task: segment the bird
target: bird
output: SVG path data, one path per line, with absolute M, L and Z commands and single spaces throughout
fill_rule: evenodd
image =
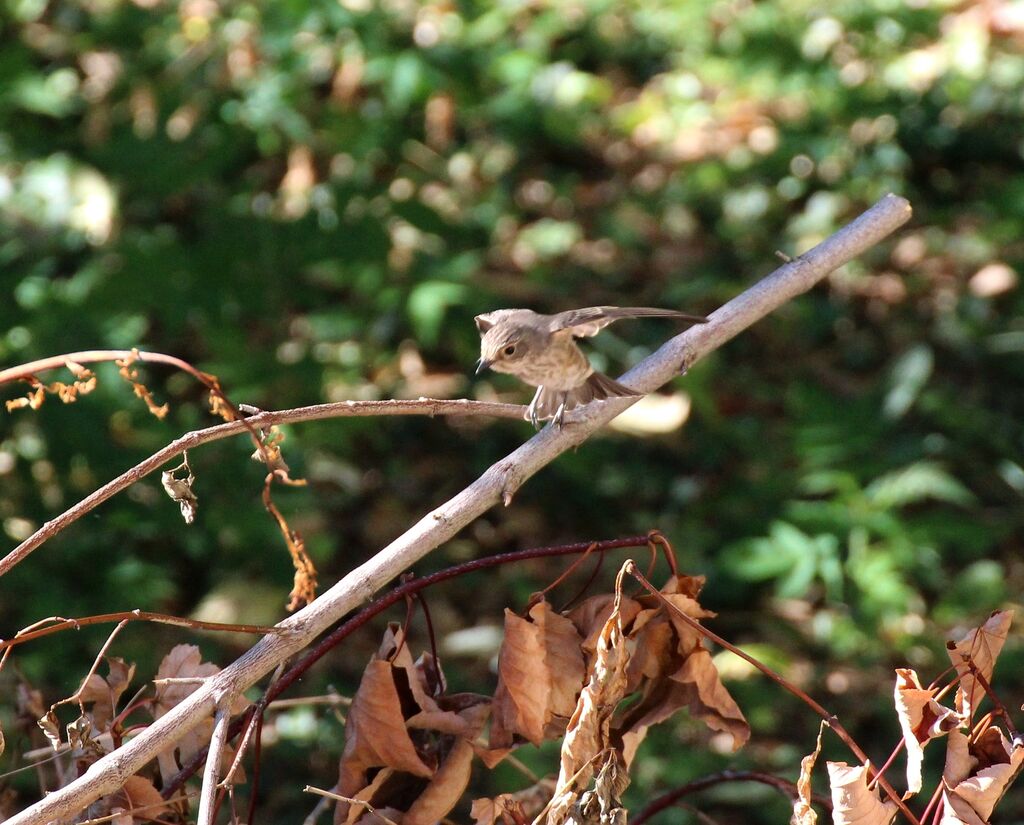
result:
M 664 317 L 696 323 L 706 323 L 708 318 L 672 310 L 638 307 L 597 306 L 571 310 L 551 315 L 540 314 L 528 309 L 502 309 L 475 316 L 475 322 L 481 337 L 481 353 L 476 370 L 477 375 L 488 368 L 500 373 L 512 374 L 537 389 L 524 417 L 538 430 L 542 421 L 550 420 L 561 428 L 564 412 L 595 400 L 643 395 L 594 370 L 574 339 L 594 336 L 603 328 L 618 320 L 646 317 Z

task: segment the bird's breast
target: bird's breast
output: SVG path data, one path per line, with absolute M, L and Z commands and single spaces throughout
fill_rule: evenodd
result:
M 584 383 L 593 370 L 586 357 L 570 338 L 563 339 L 555 338 L 546 346 L 528 355 L 516 363 L 516 376 L 528 384 L 562 391 L 574 389 Z

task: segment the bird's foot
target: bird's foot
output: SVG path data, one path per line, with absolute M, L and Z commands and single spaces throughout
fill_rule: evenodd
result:
M 541 425 L 538 416 L 537 406 L 542 390 L 539 388 L 533 399 L 527 409 L 526 417 L 537 431 L 541 430 Z
M 560 429 L 562 428 L 564 415 L 566 407 L 566 400 L 567 394 L 563 394 L 562 400 L 555 413 L 551 422 Z

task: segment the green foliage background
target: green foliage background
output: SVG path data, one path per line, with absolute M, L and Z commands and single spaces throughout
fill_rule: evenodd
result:
M 294 0 L 257 3 L 7 0 L 0 26 L 0 364 L 84 349 L 137 347 L 176 354 L 219 376 L 233 399 L 273 409 L 341 399 L 441 395 L 528 400 L 528 391 L 503 377 L 470 378 L 477 340 L 472 315 L 506 305 L 551 311 L 606 302 L 710 311 L 774 268 L 776 249 L 799 254 L 891 190 L 910 198 L 916 217 L 900 234 L 708 358 L 665 393 L 686 392 L 693 410 L 681 430 L 641 437 L 609 432 L 542 472 L 506 510 L 494 510 L 424 563 L 421 572 L 472 556 L 544 544 L 664 530 L 689 572 L 708 575 L 706 604 L 721 613 L 715 630 L 754 651 L 837 713 L 879 762 L 899 735 L 891 705 L 892 667 L 910 664 L 928 681 L 947 667 L 943 641 L 1020 597 L 1024 514 L 1024 328 L 1017 274 L 1024 262 L 1024 25 L 1011 3 L 689 0 L 445 3 Z M 259 503 L 260 472 L 240 439 L 194 453 L 201 516 L 187 529 L 152 477 L 78 522 L 5 578 L 0 636 L 43 617 L 137 608 L 242 621 L 279 619 L 292 574 L 279 536 Z M 277 492 L 277 502 L 305 539 L 328 585 L 529 436 L 528 424 L 401 419 L 330 421 L 288 429 L 285 456 L 309 488 Z M 97 390 L 76 404 L 4 414 L 0 426 L 0 519 L 8 545 L 183 432 L 210 423 L 200 389 L 185 376 L 150 367 L 146 382 L 173 411 L 157 423 L 107 364 Z M 631 804 L 724 766 L 794 773 L 818 722 L 778 688 L 735 668 L 730 683 L 755 728 L 751 746 L 734 757 L 685 717 L 668 725 L 642 755 Z M 342 727 L 305 709 L 278 717 L 279 744 L 265 752 L 264 819 L 293 821 L 311 807 L 300 786 L 333 783 Z M 545 563 L 443 588 L 430 597 L 439 634 L 495 624 L 558 573 Z M 17 654 L 16 665 L 52 701 L 73 691 L 106 632 L 93 629 L 44 640 Z M 764 789 L 730 785 L 696 802 L 721 822 L 784 822 L 787 803 Z M 675 328 L 651 321 L 615 328 L 593 342 L 594 360 L 614 373 L 654 349 Z M 369 631 L 320 668 L 303 688 L 351 690 L 375 640 Z M 189 635 L 139 625 L 124 632 L 114 649 L 151 675 L 159 654 Z M 453 686 L 486 691 L 494 687 L 486 650 L 446 659 Z M 1010 707 L 1020 706 L 1021 647 L 1011 642 L 996 678 Z M 507 769 L 473 779 L 479 794 L 508 790 L 526 781 Z M 202 636 L 206 658 L 227 663 L 245 641 Z M 8 766 L 28 747 L 3 700 Z M 548 752 L 524 757 L 541 773 L 556 765 Z M 34 792 L 30 775 L 13 780 L 24 804 Z M 1010 796 L 1003 816 L 1024 816 L 1024 803 Z M 4 697 L 15 695 L 11 667 L 0 678 Z

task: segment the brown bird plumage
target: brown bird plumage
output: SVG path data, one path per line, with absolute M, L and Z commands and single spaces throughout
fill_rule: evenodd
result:
M 621 396 L 635 396 L 639 393 L 594 370 L 573 339 L 596 335 L 601 329 L 618 320 L 642 317 L 666 317 L 697 323 L 707 323 L 707 318 L 670 310 L 650 308 L 600 306 L 572 310 L 552 315 L 542 315 L 527 309 L 504 309 L 477 316 L 475 320 L 481 336 L 481 355 L 477 372 L 489 367 L 495 371 L 512 374 L 538 388 L 525 417 L 539 429 L 539 421 L 551 419 L 560 426 L 565 412 L 590 401 Z

